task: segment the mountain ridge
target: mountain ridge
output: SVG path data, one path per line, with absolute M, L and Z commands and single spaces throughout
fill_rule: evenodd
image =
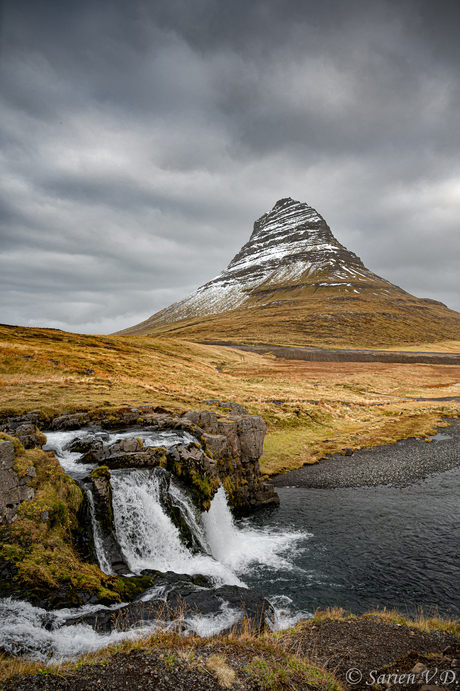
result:
M 314 330 L 317 344 L 330 345 L 349 340 L 350 345 L 390 345 L 460 338 L 460 314 L 429 298 L 417 298 L 366 268 L 361 259 L 337 240 L 323 217 L 308 204 L 288 198 L 278 200 L 273 208 L 255 221 L 251 236 L 223 271 L 183 299 L 158 312 L 143 322 L 120 332 L 121 334 L 164 333 L 191 340 L 235 340 L 235 329 L 242 344 L 315 345 Z M 379 329 L 386 329 L 387 333 L 376 334 Z

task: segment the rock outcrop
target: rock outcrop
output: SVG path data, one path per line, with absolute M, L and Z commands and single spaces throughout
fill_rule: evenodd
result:
M 4 523 L 12 523 L 16 516 L 17 509 L 21 502 L 33 499 L 35 490 L 26 484 L 37 475 L 34 466 L 29 466 L 21 477 L 14 469 L 14 466 L 16 454 L 13 442 L 6 440 L 0 440 L 0 525 Z
M 189 420 L 202 432 L 201 437 L 210 455 L 216 461 L 215 469 L 226 490 L 231 507 L 238 513 L 248 512 L 257 507 L 279 503 L 279 499 L 271 484 L 266 483 L 261 480 L 259 460 L 263 453 L 263 443 L 267 428 L 262 417 L 246 415 L 218 416 L 214 411 L 190 411 L 184 415 L 184 419 Z
M 97 463 L 110 469 L 162 467 L 175 474 L 192 493 L 195 504 L 201 510 L 206 510 L 220 482 L 225 486 L 231 508 L 237 513 L 247 513 L 258 507 L 277 504 L 279 499 L 272 486 L 261 479 L 259 461 L 263 451 L 263 443 L 266 431 L 265 421 L 258 416 L 249 415 L 243 406 L 231 401 L 208 401 L 209 404 L 218 404 L 222 411 L 187 411 L 182 417 L 159 411 L 151 406 L 125 407 L 105 413 L 98 411 L 94 414 L 84 413 L 62 415 L 52 420 L 50 426 L 52 430 L 94 430 L 94 434 L 71 442 L 69 450 L 81 453 L 81 463 Z M 178 445 L 168 450 L 164 448 L 144 448 L 142 442 L 135 437 L 135 428 L 163 431 L 189 432 L 197 441 Z M 122 429 L 133 428 L 133 437 L 110 443 L 108 434 L 99 430 Z M 23 420 L 19 418 L 9 418 L 3 428 L 18 436 Z M 46 437 L 35 427 L 35 443 L 45 443 Z
M 38 427 L 40 416 L 40 411 L 32 411 L 23 415 L 14 417 L 8 418 L 0 425 L 0 431 L 13 436 L 17 437 L 25 449 L 29 449 L 39 447 L 46 443 L 46 438 L 42 433 Z

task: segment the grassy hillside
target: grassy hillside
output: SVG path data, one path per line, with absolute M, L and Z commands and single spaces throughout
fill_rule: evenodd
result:
M 212 315 L 195 317 L 158 325 L 153 318 L 122 333 L 134 335 L 152 335 L 177 338 L 201 342 L 232 342 L 249 345 L 275 345 L 307 347 L 372 348 L 397 348 L 460 339 L 460 314 L 435 301 L 415 298 L 406 293 L 384 297 L 374 296 L 370 290 L 354 296 L 336 286 L 326 287 L 319 289 L 278 288 L 263 298 L 255 293 L 253 300 L 240 308 Z
M 460 366 L 445 365 L 364 363 L 329 363 L 276 360 L 270 356 L 164 338 L 78 335 L 55 330 L 0 326 L 0 416 L 16 415 L 31 410 L 40 410 L 45 420 L 62 413 L 120 406 L 124 404 L 160 406 L 179 413 L 191 408 L 217 409 L 204 401 L 213 399 L 238 401 L 253 414 L 262 415 L 269 426 L 261 468 L 269 474 L 313 462 L 327 454 L 349 448 L 368 447 L 415 435 L 424 437 L 443 416 L 457 416 L 460 412 L 460 404 L 455 401 L 435 401 L 438 397 L 460 396 Z M 438 344 L 438 350 L 454 351 L 455 343 Z

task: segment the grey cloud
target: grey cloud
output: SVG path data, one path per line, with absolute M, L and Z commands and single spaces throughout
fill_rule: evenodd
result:
M 225 2 L 221 0 L 95 1 L 5 0 L 2 32 L 0 122 L 2 133 L 2 193 L 0 280 L 2 307 L 0 321 L 107 332 L 140 321 L 216 275 L 249 237 L 254 220 L 285 195 L 309 202 L 325 217 L 338 239 L 363 258 L 368 267 L 413 293 L 437 297 L 460 310 L 458 285 L 460 186 L 458 113 L 460 108 L 456 30 L 460 10 L 457 2 L 418 0 L 324 0 L 264 0 Z

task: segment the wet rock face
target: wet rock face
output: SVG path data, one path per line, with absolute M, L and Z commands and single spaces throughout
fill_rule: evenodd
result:
M 94 500 L 94 505 L 95 519 L 99 525 L 106 555 L 113 572 L 118 575 L 128 574 L 130 571 L 123 558 L 121 549 L 115 537 L 113 519 L 112 496 L 112 491 L 110 483 L 110 475 L 108 472 L 95 477 L 88 477 L 86 483 L 86 488 L 91 490 Z
M 100 633 L 108 633 L 115 630 L 122 631 L 134 628 L 146 622 L 158 620 L 168 622 L 182 617 L 186 625 L 188 615 L 197 616 L 209 616 L 221 612 L 223 607 L 234 612 L 235 622 L 221 633 L 228 633 L 233 630 L 237 633 L 241 632 L 246 624 L 255 634 L 265 630 L 267 618 L 273 617 L 273 607 L 261 594 L 238 586 L 224 586 L 214 589 L 206 577 L 181 575 L 170 572 L 165 573 L 143 570 L 143 574 L 154 578 L 155 587 L 164 587 L 163 600 L 137 601 L 114 611 L 102 610 L 80 617 L 73 617 L 66 620 L 66 624 L 87 623 Z
M 19 477 L 18 473 L 14 470 L 15 453 L 14 444 L 10 441 L 0 441 L 0 525 L 3 523 L 10 523 L 15 519 L 18 506 L 23 501 L 33 499 L 35 493 L 33 488 L 27 486 L 27 482 L 36 477 L 36 473 L 35 468 L 31 467 L 27 468 L 27 474 L 23 477 Z
M 216 463 L 215 468 L 217 475 L 224 485 L 232 508 L 235 513 L 247 513 L 258 507 L 277 504 L 280 500 L 272 485 L 262 481 L 260 475 L 259 459 L 263 453 L 263 443 L 267 428 L 263 419 L 258 416 L 246 415 L 218 416 L 214 411 L 189 411 L 182 418 L 191 422 L 202 431 L 201 438 Z

